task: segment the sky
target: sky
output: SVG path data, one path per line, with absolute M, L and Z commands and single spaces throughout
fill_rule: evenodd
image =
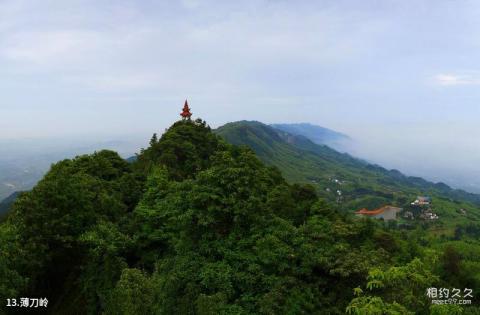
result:
M 273 123 L 308 122 L 346 133 L 355 140 L 354 154 L 387 167 L 465 188 L 480 189 L 480 123 L 480 2 L 459 0 L 347 1 L 202 1 L 198 0 L 170 1 L 101 1 L 0 0 L 0 140 L 17 141 L 24 139 L 88 139 L 105 141 L 124 137 L 147 138 L 154 132 L 161 132 L 177 119 L 184 100 L 188 98 L 195 117 L 201 117 L 214 127 L 233 121 L 245 119 Z

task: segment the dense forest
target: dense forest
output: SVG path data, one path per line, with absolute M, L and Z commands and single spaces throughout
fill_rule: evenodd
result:
M 134 161 L 128 162 L 112 151 L 102 151 L 58 162 L 32 190 L 20 194 L 0 228 L 0 298 L 47 297 L 50 302 L 44 312 L 52 314 L 418 314 L 480 314 L 476 295 L 480 290 L 480 227 L 475 217 L 457 223 L 453 235 L 439 235 L 426 225 L 411 226 L 407 229 L 373 220 L 355 218 L 343 205 L 330 198 L 313 183 L 292 180 L 295 170 L 264 164 L 250 147 L 232 145 L 213 132 L 203 120 L 176 121 L 160 138 L 153 136 L 149 147 L 141 151 Z M 468 288 L 473 290 L 472 305 L 435 305 L 426 293 L 429 288 Z M 33 310 L 8 307 L 3 304 L 0 313 L 9 314 Z M 379 181 L 372 181 L 369 189 L 380 192 Z

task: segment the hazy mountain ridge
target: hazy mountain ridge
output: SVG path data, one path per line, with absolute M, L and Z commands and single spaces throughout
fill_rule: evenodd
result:
M 293 124 L 285 123 L 283 124 L 271 124 L 271 126 L 294 135 L 301 135 L 306 137 L 316 144 L 321 144 L 326 145 L 340 152 L 346 152 L 357 157 L 368 160 L 370 164 L 389 165 L 390 168 L 402 167 L 403 172 L 412 176 L 419 176 L 426 179 L 430 182 L 443 182 L 453 188 L 476 194 L 480 194 L 480 184 L 478 181 L 478 176 L 475 176 L 476 168 L 471 165 L 463 167 L 456 166 L 454 161 L 447 163 L 448 167 L 442 167 L 439 165 L 433 168 L 425 168 L 418 162 L 423 160 L 421 156 L 422 150 L 418 150 L 418 156 L 413 156 L 405 155 L 406 163 L 400 162 L 395 154 L 404 153 L 393 150 L 386 149 L 393 154 L 390 156 L 384 152 L 378 152 L 373 148 L 377 147 L 365 141 L 365 137 L 353 138 L 348 135 L 326 128 L 308 123 L 299 123 Z M 442 155 L 435 157 L 442 161 Z M 466 172 L 467 168 L 471 172 Z M 415 151 L 414 148 L 409 150 Z
M 380 166 L 368 163 L 344 153 L 339 152 L 325 145 L 319 145 L 304 136 L 293 135 L 256 121 L 242 121 L 227 124 L 219 128 L 215 132 L 232 144 L 250 146 L 264 162 L 278 167 L 290 181 L 308 182 L 316 186 L 321 194 L 328 195 L 333 198 L 332 192 L 326 193 L 326 189 L 333 191 L 340 190 L 347 207 L 372 206 L 385 202 L 401 204 L 408 202 L 409 198 L 413 198 L 418 194 L 432 194 L 451 202 L 469 202 L 480 205 L 480 195 L 454 189 L 443 183 L 433 183 L 419 177 L 409 177 L 396 170 L 388 170 Z M 340 186 L 332 184 L 332 180 L 338 180 L 345 183 Z M 369 203 L 373 197 L 378 199 L 377 202 Z
M 284 131 L 292 135 L 300 136 L 304 136 L 309 139 L 313 142 L 317 144 L 327 145 L 328 146 L 342 152 L 346 152 L 349 144 L 352 140 L 348 135 L 323 127 L 315 125 L 308 123 L 298 123 L 290 124 L 285 123 L 281 124 L 270 124 L 273 128 Z
M 455 189 L 442 182 L 435 183 L 418 176 L 408 176 L 395 169 L 389 170 L 375 163 L 370 163 L 365 161 L 366 168 L 383 173 L 405 184 L 422 189 L 437 189 L 452 196 L 453 198 L 466 199 L 473 202 L 480 203 L 480 195 L 468 192 L 461 189 Z M 292 137 L 291 135 L 285 134 L 284 139 L 288 142 L 300 148 L 313 151 L 318 153 L 318 148 L 310 142 L 312 142 L 319 144 L 321 137 L 312 135 L 317 141 L 309 137 L 308 133 L 304 133 L 303 130 L 297 129 L 298 133 L 296 137 Z M 313 127 L 309 130 L 317 130 L 321 133 L 325 130 L 329 131 L 329 133 L 340 138 L 345 137 L 350 140 L 351 138 L 343 134 L 322 127 L 309 124 L 295 124 L 293 125 L 308 126 Z M 278 129 L 285 131 L 284 126 L 290 126 L 290 124 L 270 125 L 273 126 L 282 126 Z M 353 157 L 357 162 L 362 160 L 359 158 Z M 328 144 L 324 143 L 323 144 L 328 146 Z

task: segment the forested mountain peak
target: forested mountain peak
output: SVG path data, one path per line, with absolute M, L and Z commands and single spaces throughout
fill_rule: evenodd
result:
M 159 164 L 165 165 L 168 170 L 170 177 L 179 180 L 191 177 L 198 171 L 206 168 L 209 164 L 209 159 L 211 155 L 223 145 L 216 136 L 212 133 L 210 128 L 205 121 L 198 119 L 194 120 L 184 119 L 176 122 L 162 134 L 160 140 L 155 133 L 150 140 L 150 146 L 146 149 L 142 149 L 137 156 L 137 160 L 135 166 L 148 173 L 151 168 Z

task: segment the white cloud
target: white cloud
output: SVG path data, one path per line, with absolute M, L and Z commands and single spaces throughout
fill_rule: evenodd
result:
M 439 74 L 434 77 L 435 83 L 444 86 L 470 85 L 479 85 L 480 83 L 480 74 L 478 73 L 460 74 L 447 74 L 443 73 L 445 74 Z
M 19 32 L 7 38 L 6 42 L 1 52 L 3 56 L 10 60 L 17 62 L 24 63 L 43 64 L 47 62 L 49 66 L 53 62 L 57 63 L 61 60 L 67 60 L 74 56 L 78 56 L 85 52 L 85 48 L 91 43 L 95 41 L 95 32 L 58 30 L 60 31 L 38 32 L 40 31 Z
M 294 70 L 308 68 L 310 73 L 315 73 L 321 67 L 362 58 L 376 45 L 378 34 L 384 32 L 381 20 L 365 24 L 360 17 L 324 7 L 313 10 L 302 8 L 293 11 L 289 5 L 266 2 L 243 6 L 214 4 L 206 7 L 197 0 L 184 0 L 179 5 L 163 5 L 159 7 L 142 5 L 132 7 L 123 5 L 98 5 L 93 1 L 81 6 L 54 5 L 51 13 L 40 5 L 15 8 L 17 14 L 6 16 L 4 21 L 0 20 L 0 68 L 8 68 L 10 73 L 46 78 L 69 82 L 72 77 L 89 88 L 97 86 L 99 90 L 122 91 L 126 89 L 154 88 L 166 91 L 181 88 L 185 90 L 207 91 L 219 85 L 232 89 L 242 89 L 247 94 L 252 89 L 264 90 L 272 83 L 273 69 L 283 76 Z M 252 79 L 264 81 L 254 83 Z M 8 26 L 1 26 L 8 21 Z

